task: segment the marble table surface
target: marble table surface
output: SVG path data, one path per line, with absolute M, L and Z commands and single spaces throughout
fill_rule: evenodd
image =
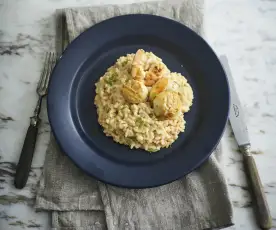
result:
M 45 152 L 49 138 L 49 125 L 45 123 L 39 131 L 38 141 L 29 180 L 25 189 L 21 190 L 14 189 L 13 180 L 16 165 L 19 157 L 29 120 L 37 100 L 35 91 L 42 65 L 42 53 L 54 47 L 54 10 L 60 8 L 122 2 L 126 4 L 134 0 L 46 0 L 42 1 L 32 0 L 1 0 L 0 5 L 0 229 L 50 229 L 50 220 L 48 212 L 35 212 L 33 205 L 36 188 L 36 184 L 39 179 L 44 160 Z M 213 48 L 217 54 L 227 54 L 236 86 L 245 109 L 246 118 L 252 144 L 252 148 L 272 214 L 274 229 L 276 228 L 276 121 L 276 1 L 270 0 L 207 0 L 205 10 L 205 38 Z M 234 209 L 234 226 L 228 229 L 240 229 L 253 230 L 258 229 L 252 207 L 252 203 L 244 173 L 241 155 L 237 152 L 237 146 L 230 129 L 228 126 L 223 139 L 224 153 L 224 169 L 228 184 Z

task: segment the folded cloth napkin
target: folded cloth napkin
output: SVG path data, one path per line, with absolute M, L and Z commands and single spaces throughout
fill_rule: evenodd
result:
M 61 230 L 67 229 L 72 230 L 104 229 L 115 230 L 127 229 L 132 230 L 167 230 L 171 229 L 180 230 L 193 230 L 223 228 L 232 225 L 232 208 L 225 179 L 222 172 L 219 160 L 221 159 L 221 146 L 220 144 L 209 159 L 198 169 L 181 179 L 163 186 L 147 189 L 124 189 L 105 184 L 88 176 L 75 166 L 59 148 L 52 135 L 46 155 L 44 169 L 38 188 L 35 207 L 39 210 L 47 210 L 52 212 L 52 229 Z M 154 2 L 126 5 L 111 5 L 95 7 L 68 9 L 56 11 L 59 15 L 64 14 L 66 19 L 69 38 L 69 42 L 71 41 L 87 28 L 103 20 L 119 15 L 141 13 L 159 15 L 176 20 L 188 26 L 198 33 L 202 34 L 203 21 L 202 8 L 204 3 L 200 0 L 193 1 L 183 0 L 182 1 Z

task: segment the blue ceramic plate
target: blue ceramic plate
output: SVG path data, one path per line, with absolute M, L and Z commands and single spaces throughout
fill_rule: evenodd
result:
M 229 92 L 227 80 L 222 67 L 216 55 L 205 41 L 193 31 L 181 24 L 165 18 L 149 15 L 128 15 L 113 18 L 100 23 L 92 27 L 83 33 L 69 45 L 58 62 L 53 72 L 49 86 L 48 103 L 48 113 L 51 126 L 58 143 L 66 154 L 82 169 L 88 174 L 104 182 L 123 187 L 136 188 L 152 187 L 168 183 L 184 176 L 201 165 L 210 155 L 220 139 L 227 121 L 229 105 Z M 161 58 L 172 72 L 179 72 L 187 78 L 193 89 L 195 98 L 189 113 L 185 114 L 186 129 L 171 147 L 152 154 L 142 150 L 131 150 L 126 146 L 115 143 L 112 138 L 106 137 L 97 121 L 98 117 L 94 103 L 95 91 L 95 83 L 120 56 L 135 52 L 140 48 L 154 53 Z

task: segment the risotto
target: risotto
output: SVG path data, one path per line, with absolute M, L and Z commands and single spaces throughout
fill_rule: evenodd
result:
M 136 54 L 129 54 L 119 58 L 115 64 L 109 68 L 96 84 L 96 91 L 95 104 L 97 108 L 98 118 L 98 122 L 103 128 L 105 134 L 112 137 L 114 141 L 122 144 L 127 145 L 131 148 L 140 148 L 150 152 L 155 152 L 163 148 L 167 148 L 177 139 L 180 132 L 184 132 L 185 124 L 184 113 L 189 111 L 193 98 L 193 92 L 185 77 L 178 73 L 171 73 L 162 60 L 152 53 L 138 50 Z

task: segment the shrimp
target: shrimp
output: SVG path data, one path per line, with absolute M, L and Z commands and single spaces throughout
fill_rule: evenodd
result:
M 156 83 L 159 79 L 167 75 L 169 72 L 168 68 L 163 64 L 161 59 L 158 58 L 153 55 L 151 55 L 155 57 L 149 57 L 144 50 L 140 49 L 136 52 L 132 64 L 131 74 L 134 80 L 143 81 L 145 85 L 150 87 Z
M 155 84 L 158 80 L 167 75 L 168 71 L 167 67 L 162 63 L 156 63 L 152 64 L 149 70 L 146 74 L 144 81 L 145 85 L 147 86 L 151 86 Z
M 144 50 L 140 49 L 136 52 L 136 53 L 133 60 L 132 65 L 131 74 L 134 80 L 143 81 L 145 77 L 146 74 L 144 70 L 144 63 L 145 63 L 147 58 Z

